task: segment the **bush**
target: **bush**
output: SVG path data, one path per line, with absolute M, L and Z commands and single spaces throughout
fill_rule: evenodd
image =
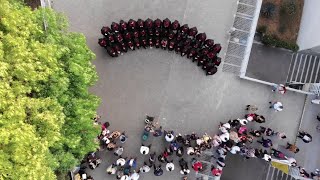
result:
M 288 42 L 281 40 L 277 37 L 273 35 L 264 35 L 262 38 L 262 43 L 268 46 L 273 46 L 275 47 L 288 49 L 296 52 L 297 51 L 299 50 L 299 46 L 295 43 Z
M 296 3 L 295 1 L 291 1 L 289 2 L 285 2 L 281 5 L 280 10 L 280 17 L 282 16 L 288 18 L 292 18 L 296 16 L 292 16 L 296 14 L 298 8 Z
M 273 17 L 274 16 L 276 11 L 276 6 L 272 3 L 268 2 L 266 3 L 265 3 L 262 5 L 261 12 L 262 17 L 267 18 L 268 18 L 268 19 Z
M 267 26 L 263 25 L 259 26 L 258 26 L 256 31 L 261 34 L 265 34 L 267 31 Z

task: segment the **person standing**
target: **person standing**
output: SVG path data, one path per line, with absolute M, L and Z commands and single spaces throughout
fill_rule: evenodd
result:
M 159 176 L 163 175 L 163 171 L 161 167 L 161 163 L 157 168 L 155 164 L 154 163 L 154 174 L 155 176 Z
M 195 171 L 197 173 L 202 170 L 203 166 L 202 168 L 202 163 L 194 158 L 193 157 L 191 161 L 192 167 Z
M 279 112 L 283 110 L 283 104 L 280 102 L 273 102 L 275 103 L 270 102 L 268 103 L 273 104 L 268 108 L 272 108 L 277 112 Z
M 139 170 L 139 174 L 140 172 L 143 173 L 148 173 L 150 170 L 152 166 L 153 165 L 147 165 L 147 164 L 145 161 L 144 164 Z
M 268 148 L 272 146 L 273 146 L 272 141 L 271 139 L 264 139 L 263 136 L 261 141 L 257 141 L 257 142 L 262 144 L 263 147 Z
M 246 108 L 246 110 L 252 113 L 256 112 L 258 109 L 258 107 L 254 105 L 247 105 Z
M 170 161 L 166 160 L 167 164 L 166 165 L 166 170 L 169 171 L 173 171 L 175 166 L 174 165 L 173 160 Z
M 147 146 L 146 147 L 143 143 L 140 148 L 140 153 L 143 155 L 147 155 L 148 154 L 150 150 L 151 144 Z
M 299 148 L 295 145 L 293 144 L 287 143 L 286 149 L 287 149 L 292 152 L 297 153 L 299 152 Z
M 299 130 L 298 135 L 297 137 L 302 139 L 304 141 L 302 142 L 308 143 L 312 141 L 312 136 L 308 133 L 304 131 L 300 131 Z
M 279 92 L 281 94 L 285 94 L 286 92 L 286 88 L 283 84 L 279 84 L 278 86 L 278 84 L 274 84 L 272 87 L 272 91 L 275 92 Z

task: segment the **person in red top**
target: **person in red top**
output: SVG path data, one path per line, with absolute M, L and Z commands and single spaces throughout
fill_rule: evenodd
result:
M 213 174 L 215 176 L 221 176 L 222 174 L 222 169 L 218 168 L 219 167 L 215 168 L 213 165 L 211 168 L 212 175 Z
M 196 172 L 197 173 L 202 170 L 203 166 L 202 168 L 202 163 L 194 158 L 193 157 L 191 161 L 192 167 Z

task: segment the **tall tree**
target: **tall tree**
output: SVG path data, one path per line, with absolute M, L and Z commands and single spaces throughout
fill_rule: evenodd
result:
M 86 44 L 85 37 L 81 34 L 67 31 L 67 22 L 64 17 L 50 9 L 40 9 L 33 11 L 17 0 L 0 0 L 0 112 L 0 179 L 55 179 L 55 172 L 64 172 L 78 164 L 85 154 L 96 149 L 98 144 L 93 140 L 99 132 L 99 128 L 93 125 L 92 119 L 99 104 L 99 99 L 88 92 L 88 88 L 96 82 L 97 76 L 95 69 L 91 62 L 95 57 Z M 43 20 L 44 16 L 48 26 L 47 30 L 43 30 Z

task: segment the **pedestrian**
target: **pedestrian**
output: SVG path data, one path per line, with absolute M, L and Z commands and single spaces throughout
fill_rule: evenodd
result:
M 159 129 L 155 129 L 153 135 L 155 137 L 157 137 L 162 136 L 163 132 L 162 131 L 162 126 L 160 126 Z
M 116 174 L 117 170 L 117 165 L 115 164 L 111 164 L 106 170 L 107 174 Z
M 308 143 L 312 141 L 312 136 L 308 133 L 304 131 L 299 131 L 298 134 L 297 138 L 298 136 L 300 138 L 304 141 L 302 142 Z
M 127 161 L 127 165 L 133 168 L 134 170 L 136 168 L 137 162 L 137 158 L 129 158 L 131 159 Z
M 284 110 L 283 109 L 283 104 L 280 102 L 273 102 L 275 103 L 269 102 L 271 105 L 269 108 L 273 108 L 276 112 Z
M 121 156 L 124 150 L 125 149 L 121 146 L 120 146 L 116 148 L 114 152 L 114 155 L 119 156 Z
M 158 161 L 162 163 L 166 162 L 166 158 L 165 155 L 168 156 L 166 152 L 163 153 L 158 156 Z M 166 154 L 164 155 L 164 154 Z
M 263 159 L 268 162 L 272 161 L 271 160 L 271 156 L 269 154 L 265 153 L 262 159 Z
M 229 140 L 230 136 L 230 134 L 228 133 L 224 133 L 220 135 L 219 138 L 220 138 L 222 142 L 227 142 Z
M 217 177 L 222 175 L 222 168 L 220 168 L 212 166 L 211 169 L 212 175 L 216 176 Z
M 202 170 L 203 166 L 202 168 L 202 163 L 194 158 L 192 158 L 191 163 L 192 167 L 195 171 L 197 173 Z
M 286 139 L 286 134 L 283 132 L 276 132 L 275 134 L 277 135 L 279 139 Z
M 233 154 L 238 154 L 236 153 L 240 152 L 240 147 L 236 145 L 235 145 L 231 148 L 230 153 Z
M 180 173 L 186 175 L 190 173 L 190 171 L 188 167 L 187 163 L 182 157 L 179 161 L 179 164 L 181 169 Z
M 174 138 L 174 133 L 175 132 L 171 131 L 166 132 L 168 131 L 164 131 L 165 136 L 165 140 L 168 142 L 172 142 L 173 141 L 175 137 Z
M 246 126 L 241 126 L 238 131 L 239 136 L 240 135 L 247 134 L 247 130 Z
M 255 149 L 255 155 L 257 158 L 261 158 L 261 160 L 264 156 L 264 153 L 262 149 Z M 265 151 L 266 151 L 266 150 L 265 149 Z
M 286 156 L 286 158 L 290 166 L 296 167 L 297 165 L 297 163 L 295 159 L 291 157 L 287 158 Z
M 297 153 L 299 152 L 299 148 L 295 145 L 293 144 L 287 143 L 286 149 L 287 149 L 292 152 Z
M 130 180 L 138 180 L 140 176 L 139 173 L 137 173 L 134 169 L 132 174 L 130 174 Z
M 130 179 L 129 175 L 125 174 L 119 179 L 122 180 L 130 180 Z
M 264 139 L 264 138 L 263 136 L 261 141 L 257 141 L 257 142 L 262 144 L 263 147 L 268 148 L 272 146 L 273 146 L 272 141 L 271 139 Z
M 139 170 L 139 172 L 144 173 L 148 173 L 150 170 L 152 166 L 152 164 L 150 165 L 148 165 L 145 161 L 144 164 Z
M 255 116 L 254 121 L 258 123 L 265 123 L 265 121 L 266 121 L 264 116 L 255 114 Z
M 122 167 L 118 168 L 118 169 L 116 173 L 116 179 L 121 179 L 122 176 L 124 176 L 124 171 L 123 173 L 124 168 Z
M 247 148 L 247 150 L 245 154 L 246 158 L 247 159 L 255 157 L 255 149 L 253 148 Z
M 238 133 L 234 131 L 230 131 L 229 135 L 230 139 L 231 140 L 235 142 L 236 143 L 238 143 L 240 141 Z M 220 142 L 219 146 L 221 144 Z
M 194 148 L 190 145 L 187 149 L 187 155 L 193 156 L 195 153 Z
M 314 170 L 316 171 L 310 173 L 311 175 L 312 180 L 313 179 L 318 178 L 316 179 L 320 179 L 320 170 L 318 169 Z
M 182 135 L 181 134 L 177 134 L 179 135 L 176 135 L 176 141 L 179 143 L 184 143 L 185 140 L 184 139 Z
M 156 159 L 155 160 L 156 156 L 156 153 L 155 152 L 149 155 L 149 162 L 152 166 L 154 164 Z
M 154 174 L 155 176 L 159 176 L 163 175 L 163 171 L 161 167 L 161 163 L 157 168 L 155 164 L 154 163 Z
M 235 128 L 239 126 L 240 125 L 240 121 L 237 119 L 233 119 L 235 120 L 229 120 L 228 123 L 232 126 L 230 127 Z
M 240 125 L 245 126 L 247 125 L 248 121 L 247 119 L 239 119 Z
M 256 114 L 252 113 L 248 114 L 245 115 L 246 120 L 250 121 L 250 122 L 254 120 L 256 118 Z
M 128 158 L 124 158 L 120 156 L 119 157 L 116 162 L 116 165 L 119 166 L 124 166 L 126 162 L 126 159 Z
M 277 158 L 280 159 L 286 159 L 286 158 L 285 154 L 280 151 L 277 150 L 273 148 L 271 150 L 271 155 L 272 155 Z
M 219 129 L 222 133 L 226 133 L 230 130 L 231 126 L 229 123 L 223 123 L 225 124 L 221 123 L 220 123 Z
M 271 136 L 275 135 L 275 132 L 270 128 L 266 128 L 262 126 L 260 126 L 260 132 L 267 136 Z
M 261 137 L 261 132 L 257 130 L 252 130 L 249 132 L 252 136 L 257 137 Z
M 143 155 L 147 155 L 149 153 L 151 146 L 151 144 L 147 146 L 146 147 L 143 143 L 140 148 L 140 153 Z
M 258 107 L 254 105 L 247 105 L 246 108 L 246 110 L 253 113 L 258 110 Z
M 125 143 L 128 137 L 125 135 L 125 131 L 123 132 L 122 132 L 119 138 L 121 143 Z
M 272 87 L 272 91 L 275 92 L 277 92 L 281 94 L 285 94 L 286 92 L 286 88 L 283 84 L 279 84 L 278 86 L 278 84 L 274 84 Z
M 219 136 L 215 135 L 213 136 L 212 145 L 215 147 L 219 146 L 222 142 Z M 231 135 L 232 135 L 230 131 L 230 137 L 231 139 Z
M 219 157 L 218 159 L 217 157 L 216 163 L 218 166 L 224 168 L 226 166 L 225 162 L 225 158 L 223 157 Z
M 313 104 L 318 104 L 319 106 L 320 102 L 320 99 L 314 99 L 310 102 Z
M 309 178 L 310 176 L 308 172 L 307 174 L 307 171 L 303 168 L 299 167 L 300 176 L 305 178 Z
M 170 149 L 173 151 L 178 151 L 176 150 L 180 147 L 178 143 L 174 140 L 174 142 L 173 140 L 170 144 Z
M 167 162 L 166 166 L 166 170 L 169 171 L 173 171 L 174 169 L 174 165 L 173 160 L 169 161 L 167 159 L 166 163 Z
M 184 153 L 184 148 L 181 146 L 177 149 L 176 154 L 178 157 L 182 157 Z

